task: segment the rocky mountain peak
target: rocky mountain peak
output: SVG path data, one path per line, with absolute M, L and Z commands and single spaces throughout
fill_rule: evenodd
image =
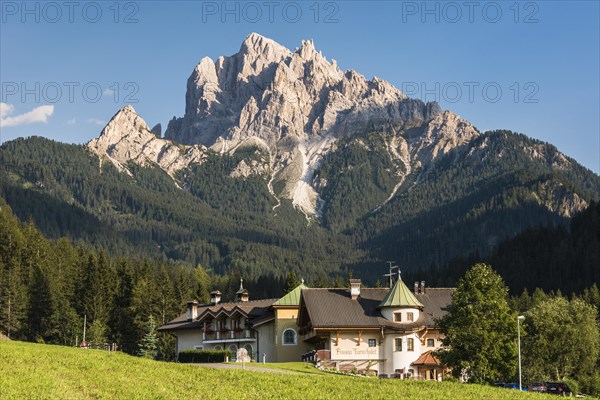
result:
M 265 37 L 257 33 L 251 33 L 246 37 L 241 46 L 238 54 L 253 56 L 250 58 L 256 58 L 260 56 L 275 61 L 282 58 L 282 56 L 287 56 L 291 53 L 287 48 L 283 46 L 271 39 Z
M 103 155 L 113 151 L 116 146 L 129 138 L 134 138 L 138 140 L 149 134 L 156 137 L 150 130 L 145 121 L 139 116 L 131 105 L 126 105 L 117 112 L 110 120 L 101 133 L 99 137 L 92 140 L 88 143 L 88 147 L 96 154 Z M 125 164 L 128 161 L 126 157 L 122 157 Z M 117 161 L 118 167 L 121 168 L 121 166 Z
M 119 134 L 124 131 L 132 131 L 149 130 L 148 126 L 144 120 L 140 117 L 131 105 L 126 105 L 117 112 L 101 132 L 100 137 L 111 137 Z
M 401 162 L 409 172 L 412 165 L 426 165 L 478 134 L 468 122 L 448 112 L 442 113 L 437 103 L 427 103 L 409 98 L 387 81 L 377 77 L 370 79 L 353 70 L 342 72 L 335 61 L 328 61 L 311 40 L 305 40 L 293 52 L 272 40 L 253 32 L 243 42 L 238 53 L 213 60 L 206 56 L 196 65 L 187 82 L 185 115 L 170 121 L 165 132 L 165 140 L 155 135 L 131 107 L 124 107 L 109 123 L 99 138 L 88 144 L 92 150 L 122 164 L 130 160 L 156 163 L 171 174 L 189 162 L 202 160 L 203 145 L 219 152 L 230 152 L 242 146 L 258 146 L 268 150 L 272 182 L 281 182 L 279 192 L 272 195 L 288 198 L 307 215 L 315 215 L 321 199 L 313 185 L 313 176 L 321 161 L 336 148 L 336 140 L 374 130 L 391 130 L 398 135 L 408 128 L 418 128 L 423 134 L 417 137 L 396 138 L 402 149 L 392 151 L 402 153 Z M 186 146 L 175 145 L 170 140 Z
M 199 143 L 209 146 L 228 140 L 238 141 L 250 137 L 257 137 L 273 148 L 279 141 L 291 138 L 302 139 L 329 134 L 348 134 L 348 128 L 364 129 L 365 121 L 375 115 L 377 120 L 423 117 L 424 104 L 418 100 L 412 105 L 405 102 L 406 96 L 386 81 L 375 77 L 369 81 L 362 75 L 353 71 L 342 72 L 335 61 L 329 61 L 317 50 L 312 40 L 303 40 L 301 46 L 293 52 L 272 40 L 253 32 L 243 42 L 238 53 L 228 57 L 220 57 L 215 63 L 209 58 L 203 58 L 195 68 L 188 80 L 186 99 L 186 111 L 183 118 L 176 118 L 170 122 L 164 136 L 185 144 Z
M 155 131 L 150 130 L 147 124 L 136 112 L 132 106 L 128 105 L 117 112 L 102 131 L 99 137 L 90 141 L 87 146 L 91 151 L 99 156 L 101 160 L 106 159 L 113 163 L 119 170 L 129 172 L 126 165 L 131 161 L 143 166 L 150 164 L 156 164 L 172 176 L 177 171 L 191 163 L 201 163 L 204 157 L 206 149 L 199 146 L 178 146 L 169 141 L 162 139 L 155 132 L 160 128 L 154 127 Z

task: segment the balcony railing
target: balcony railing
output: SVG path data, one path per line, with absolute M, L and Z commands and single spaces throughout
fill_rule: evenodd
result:
M 213 332 L 203 332 L 203 341 L 229 340 L 242 339 L 255 339 L 256 335 L 255 331 L 251 330 L 242 330 L 240 331 L 233 331 L 219 332 L 221 331 Z

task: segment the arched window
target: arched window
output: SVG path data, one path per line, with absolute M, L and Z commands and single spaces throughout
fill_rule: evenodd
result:
M 253 350 L 252 345 L 248 344 L 244 345 L 244 350 L 245 348 L 249 357 L 254 358 L 253 355 Z
M 217 346 L 214 346 L 213 350 L 217 351 L 221 351 L 222 349 L 223 348 L 219 345 L 215 345 Z
M 231 353 L 231 361 L 235 362 L 237 359 L 237 346 L 232 344 L 233 345 L 228 346 L 227 351 L 228 349 Z
M 296 345 L 297 343 L 297 338 L 296 331 L 290 328 L 286 329 L 283 333 L 283 339 L 282 341 L 283 345 Z

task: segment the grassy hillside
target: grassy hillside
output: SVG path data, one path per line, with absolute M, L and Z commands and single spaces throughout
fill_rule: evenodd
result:
M 523 393 L 483 386 L 452 383 L 420 382 L 355 378 L 334 375 L 324 376 L 305 374 L 291 375 L 235 370 L 215 370 L 192 366 L 152 361 L 117 353 L 17 342 L 2 341 L 0 345 L 0 399 L 78 399 L 82 398 L 121 399 L 220 399 L 228 398 L 245 399 L 347 399 L 352 398 L 369 399 L 382 399 L 394 394 L 394 398 L 407 399 L 501 399 L 555 398 L 550 396 Z

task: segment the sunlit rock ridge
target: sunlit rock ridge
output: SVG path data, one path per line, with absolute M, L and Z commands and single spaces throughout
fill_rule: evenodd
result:
M 317 190 L 325 184 L 315 179 L 315 172 L 326 156 L 337 150 L 339 141 L 369 132 L 386 132 L 386 154 L 395 162 L 398 184 L 381 207 L 391 200 L 410 174 L 425 170 L 440 158 L 481 135 L 469 122 L 450 112 L 441 110 L 438 104 L 409 98 L 390 83 L 376 77 L 369 80 L 354 70 L 341 71 L 335 60 L 328 60 L 315 46 L 312 40 L 302 41 L 301 46 L 292 51 L 268 38 L 252 32 L 244 41 L 236 54 L 215 60 L 205 57 L 197 64 L 187 82 L 185 115 L 180 118 L 174 117 L 168 124 L 164 138 L 158 137 L 129 105 L 116 114 L 99 136 L 87 145 L 93 152 L 124 170 L 130 161 L 143 165 L 154 163 L 171 175 L 195 163 L 201 163 L 208 151 L 231 153 L 242 147 L 257 147 L 267 154 L 266 164 L 241 164 L 232 177 L 241 178 L 254 174 L 263 176 L 271 194 L 279 199 L 288 199 L 309 218 L 318 217 L 323 204 Z

